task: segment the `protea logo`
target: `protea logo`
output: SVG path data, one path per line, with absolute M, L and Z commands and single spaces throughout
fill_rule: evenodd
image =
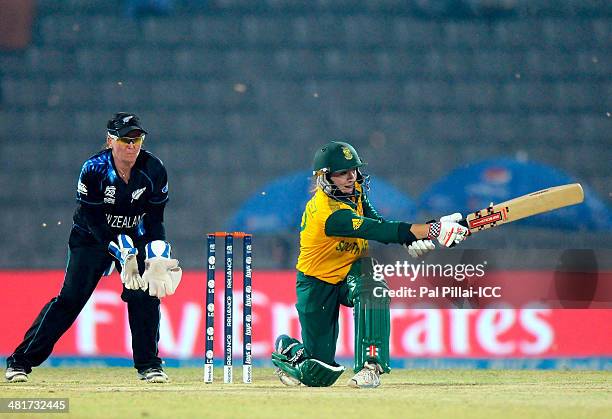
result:
M 345 146 L 342 146 L 342 151 L 345 159 L 350 160 L 354 159 L 353 158 L 353 156 L 349 148 Z
M 87 195 L 88 191 L 86 185 L 79 180 L 78 183 L 77 189 L 78 193 L 82 194 L 83 195 Z

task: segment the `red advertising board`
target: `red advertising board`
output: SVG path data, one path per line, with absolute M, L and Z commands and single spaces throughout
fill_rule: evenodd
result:
M 423 357 L 480 358 L 529 357 L 535 358 L 612 356 L 612 309 L 567 309 L 531 308 L 527 305 L 513 309 L 464 309 L 460 310 L 407 308 L 392 310 L 391 354 L 396 358 Z M 130 334 L 125 303 L 120 298 L 121 284 L 118 274 L 102 279 L 95 292 L 75 323 L 56 345 L 54 355 L 65 356 L 131 357 Z M 162 300 L 159 349 L 162 357 L 185 359 L 203 357 L 204 346 L 205 313 L 204 308 L 205 272 L 184 272 L 182 282 L 176 294 Z M 0 314 L 4 324 L 0 339 L 0 357 L 10 354 L 44 304 L 57 294 L 63 281 L 63 271 L 2 271 L 0 275 L 3 290 L 0 294 Z M 294 271 L 255 271 L 253 279 L 253 355 L 258 358 L 268 358 L 276 336 L 284 332 L 299 338 L 299 325 L 295 308 Z M 351 309 L 343 307 L 341 311 L 341 328 L 337 353 L 338 357 L 352 357 L 354 331 Z M 235 275 L 234 339 L 236 356 L 241 354 L 241 307 L 242 303 L 241 276 L 238 271 Z M 222 271 L 217 273 L 215 354 L 222 354 L 223 290 Z M 515 279 L 522 272 L 511 272 Z

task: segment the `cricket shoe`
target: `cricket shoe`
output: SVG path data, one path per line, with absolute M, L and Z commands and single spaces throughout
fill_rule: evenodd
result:
M 5 376 L 7 382 L 15 383 L 22 382 L 28 382 L 28 376 L 24 368 L 16 367 L 10 367 L 6 369 Z
M 138 373 L 138 379 L 146 381 L 149 383 L 168 383 L 169 379 L 168 375 L 160 368 L 150 368 Z
M 282 383 L 287 386 L 292 387 L 300 386 L 301 382 L 297 379 L 289 375 L 284 371 L 277 367 L 274 373 L 274 374 L 278 376 L 281 382 Z
M 352 377 L 348 382 L 348 386 L 355 388 L 375 388 L 381 385 L 380 376 L 383 371 L 379 364 L 366 362 L 363 368 Z

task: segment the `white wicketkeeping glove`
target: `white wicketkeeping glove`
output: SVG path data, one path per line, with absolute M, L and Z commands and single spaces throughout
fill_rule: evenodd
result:
M 124 234 L 120 234 L 117 238 L 117 243 L 111 241 L 108 246 L 108 250 L 120 263 L 122 268 L 120 276 L 125 287 L 130 290 L 147 289 L 147 285 L 139 273 L 137 259 L 138 250 L 134 246 L 132 239 L 128 236 Z
M 435 246 L 432 240 L 418 240 L 409 244 L 409 245 L 405 244 L 403 245 L 406 249 L 411 257 L 418 258 L 422 256 L 431 250 L 435 249 Z
M 428 239 L 432 240 L 437 239 L 439 243 L 446 247 L 449 247 L 462 241 L 469 235 L 469 230 L 465 227 L 457 223 L 463 219 L 461 213 L 455 213 L 453 214 L 442 217 L 439 222 L 431 223 L 429 228 Z
M 149 289 L 149 295 L 160 298 L 174 294 L 182 278 L 182 270 L 179 265 L 178 259 L 170 259 L 171 249 L 170 243 L 160 240 L 149 242 L 146 247 L 145 271 L 142 278 L 148 283 Z

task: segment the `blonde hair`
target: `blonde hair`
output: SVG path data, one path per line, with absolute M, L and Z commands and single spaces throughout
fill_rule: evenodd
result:
M 310 179 L 310 183 L 309 192 L 311 193 L 315 193 L 318 188 L 318 175 L 313 175 Z
M 110 136 L 109 138 L 108 132 L 107 134 L 106 141 L 101 145 L 102 150 L 104 150 L 112 148 L 110 145 L 109 140 Z

